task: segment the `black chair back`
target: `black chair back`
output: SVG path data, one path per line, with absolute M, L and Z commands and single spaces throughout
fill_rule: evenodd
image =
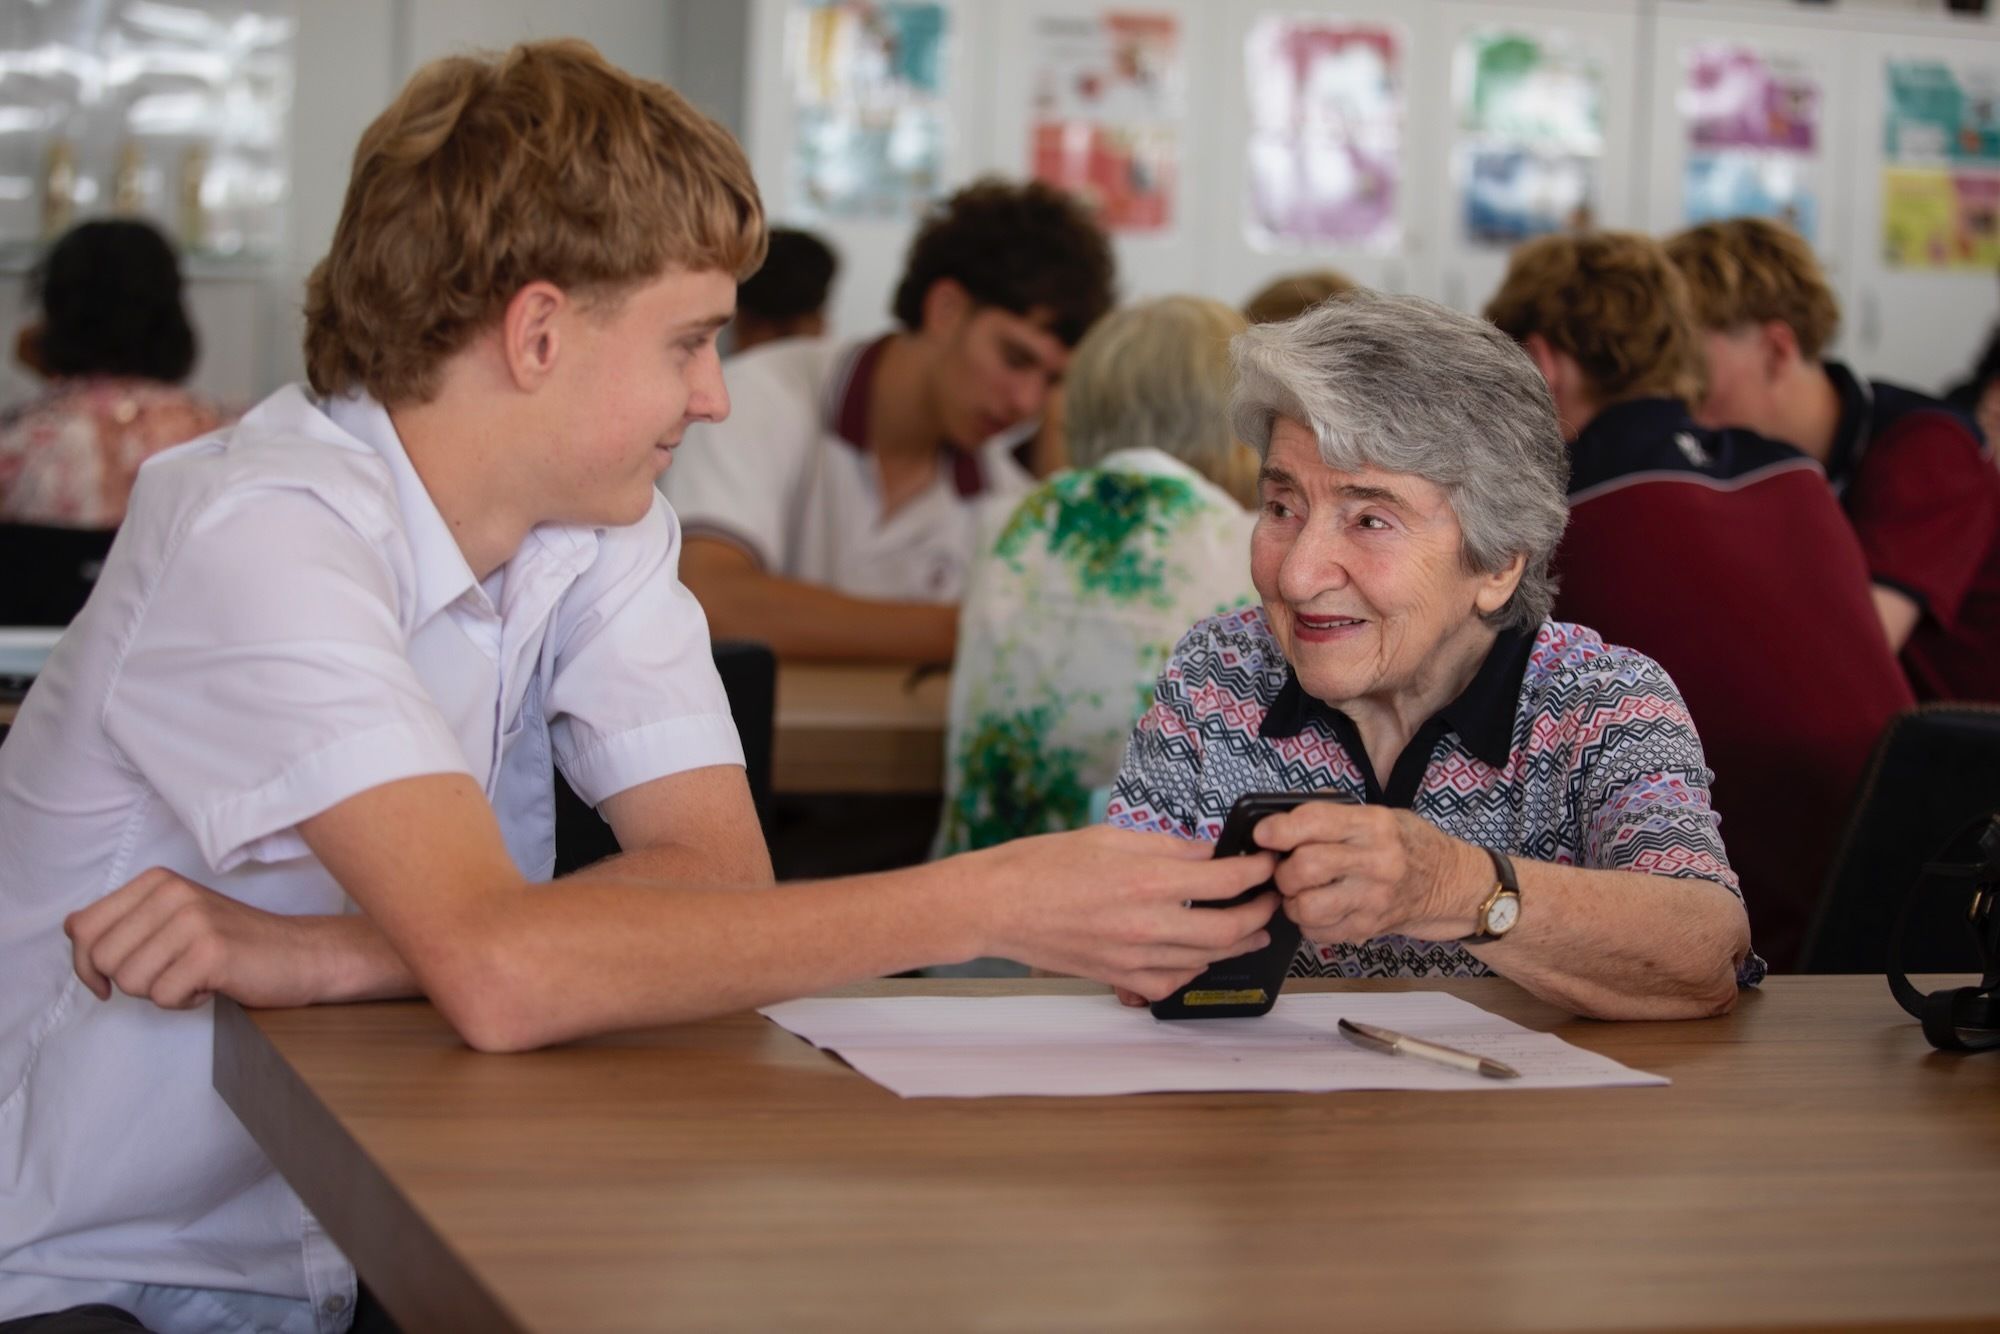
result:
M 1940 704 L 1919 707 L 1892 720 L 1875 747 L 1801 957 L 1799 971 L 1817 973 L 1886 972 L 1890 931 L 1923 866 L 1971 819 L 2000 809 L 2000 705 Z M 1913 904 L 1902 963 L 1911 973 L 1978 971 L 1978 952 L 1966 922 L 1965 898 L 1935 893 Z
M 0 625 L 31 626 L 67 626 L 80 611 L 92 590 L 117 530 L 76 529 L 17 523 L 0 523 Z
M 764 644 L 744 641 L 720 641 L 714 644 L 714 658 L 745 753 L 746 776 L 761 825 L 769 838 L 776 669 L 775 654 Z M 621 851 L 608 822 L 574 793 L 558 770 L 553 776 L 556 799 L 557 841 L 556 874 L 564 875 Z

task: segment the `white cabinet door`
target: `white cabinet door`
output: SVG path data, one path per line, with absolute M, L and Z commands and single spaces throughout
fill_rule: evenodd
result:
M 1037 151 L 1058 160 L 1064 173 L 1096 165 L 1107 182 L 1138 177 L 1140 184 L 1111 205 L 1127 225 L 1106 219 L 1117 259 L 1121 298 L 1128 300 L 1200 290 L 1200 260 L 1209 247 L 1213 213 L 1206 196 L 1232 180 L 1212 136 L 1222 62 L 1217 54 L 1213 5 L 1197 0 L 1152 0 L 1126 4 L 1088 0 L 1033 0 L 1029 3 L 993 5 L 990 52 L 993 98 L 985 113 L 991 127 L 989 169 L 1014 180 L 1034 175 Z M 1122 44 L 1128 67 L 1107 80 L 1100 77 L 1108 22 L 1135 25 Z M 1120 172 L 1115 135 L 1134 129 L 1149 131 L 1135 138 L 1128 170 Z M 1094 114 L 1111 133 L 1100 140 L 1089 123 Z M 1153 199 L 1164 197 L 1163 221 L 1151 214 Z
M 1440 7 L 1439 46 L 1428 53 L 1423 119 L 1440 123 L 1438 149 L 1421 160 L 1437 209 L 1422 231 L 1431 241 L 1412 258 L 1416 287 L 1459 309 L 1480 312 L 1504 276 L 1516 218 L 1472 215 L 1468 191 L 1481 157 L 1520 164 L 1515 182 L 1480 189 L 1481 201 L 1498 198 L 1521 215 L 1550 211 L 1565 184 L 1563 169 L 1589 180 L 1589 219 L 1601 227 L 1643 227 L 1632 146 L 1638 142 L 1642 123 L 1638 61 L 1640 23 L 1637 0 L 1545 0 L 1535 4 L 1503 0 L 1449 0 Z M 1544 80 L 1560 79 L 1562 87 L 1543 83 L 1542 122 L 1573 122 L 1586 114 L 1573 104 L 1570 87 L 1589 79 L 1595 82 L 1600 140 L 1594 159 L 1585 154 L 1509 155 L 1478 131 L 1477 122 L 1495 119 L 1464 114 L 1461 105 L 1472 93 L 1471 62 L 1476 50 L 1504 35 L 1544 52 Z M 1518 107 L 1504 118 L 1518 121 L 1534 111 Z
M 1844 355 L 1869 374 L 1935 393 L 1970 369 L 2000 312 L 2000 265 L 1991 242 L 1957 262 L 1942 254 L 1912 263 L 1910 254 L 1892 255 L 1889 232 L 1892 210 L 1907 217 L 1913 205 L 1920 221 L 1935 209 L 1942 219 L 1964 213 L 1985 215 L 1984 231 L 1991 236 L 2000 206 L 2000 160 L 1993 133 L 1987 136 L 1983 153 L 1926 152 L 1917 135 L 1898 133 L 1900 148 L 1890 150 L 1891 68 L 1907 79 L 1921 71 L 1942 72 L 1986 104 L 1988 122 L 2000 121 L 2000 37 L 1988 25 L 1940 21 L 1900 23 L 1857 35 L 1849 45 L 1848 80 L 1857 112 L 1850 175 L 1853 227 L 1847 243 Z M 1919 226 L 1918 234 L 1941 234 L 1947 229 Z
M 1824 13 L 1792 15 L 1685 0 L 1661 0 L 1652 25 L 1644 216 L 1655 233 L 1665 237 L 1693 223 L 1744 211 L 1776 216 L 1787 207 L 1839 284 L 1842 259 L 1854 225 L 1849 188 L 1856 125 L 1853 90 L 1846 85 L 1846 55 L 1855 35 Z
M 1414 264 L 1440 236 L 1442 204 L 1434 174 L 1417 168 L 1443 152 L 1443 117 L 1438 113 L 1444 63 L 1436 46 L 1437 8 L 1384 0 L 1309 1 L 1277 7 L 1237 4 L 1220 5 L 1214 50 L 1206 57 L 1216 72 L 1213 104 L 1201 108 L 1215 128 L 1199 174 L 1207 240 L 1199 274 L 1204 292 L 1238 303 L 1271 278 L 1287 272 L 1330 266 L 1369 286 L 1395 291 L 1424 290 L 1429 273 Z M 1393 49 L 1390 68 L 1403 105 L 1393 153 L 1375 135 L 1358 151 L 1345 154 L 1325 140 L 1288 143 L 1276 126 L 1286 90 L 1306 82 L 1319 109 L 1318 129 L 1337 119 L 1344 84 L 1355 90 L 1354 104 L 1369 103 L 1370 54 L 1335 48 L 1332 39 L 1299 35 L 1313 27 L 1385 34 Z M 1262 57 L 1253 82 L 1245 49 L 1255 37 Z M 1338 202 L 1344 192 L 1360 206 L 1344 213 Z M 1296 63 L 1274 73 L 1274 61 L 1286 57 Z M 1365 235 L 1373 238 L 1359 243 L 1332 238 Z M 1266 24 L 1296 25 L 1287 34 Z
M 890 326 L 889 308 L 918 215 L 916 208 L 889 216 L 827 216 L 799 197 L 793 167 L 799 126 L 798 59 L 804 52 L 794 17 L 804 8 L 790 0 L 755 0 L 751 16 L 745 146 L 769 216 L 776 224 L 804 226 L 823 236 L 839 255 L 840 266 L 828 312 L 831 333 L 857 337 Z M 993 167 L 994 28 L 1011 6 L 973 3 L 968 0 L 937 0 L 945 15 L 939 78 L 946 136 L 938 160 L 938 194 L 947 193 Z

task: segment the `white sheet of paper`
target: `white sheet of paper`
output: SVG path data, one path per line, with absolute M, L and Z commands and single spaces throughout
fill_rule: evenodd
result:
M 819 1048 L 834 1051 L 860 1073 L 903 1097 L 1074 1096 L 1179 1091 L 1493 1090 L 1666 1085 L 1670 1080 L 1633 1069 L 1440 992 L 1288 994 L 1263 1018 L 1162 1022 L 1107 995 L 1050 995 L 976 998 L 927 996 L 805 999 L 765 1007 L 760 1013 Z M 1339 1034 L 1336 1024 L 1343 1016 L 1499 1060 L 1521 1071 L 1520 1079 L 1497 1080 L 1416 1058 L 1363 1049 Z

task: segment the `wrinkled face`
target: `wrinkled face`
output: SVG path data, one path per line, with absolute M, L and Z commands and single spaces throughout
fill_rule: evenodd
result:
M 1304 425 L 1281 417 L 1275 425 L 1260 482 L 1261 511 L 1252 536 L 1252 576 L 1274 631 L 1305 692 L 1334 706 L 1361 699 L 1387 703 L 1428 698 L 1439 681 L 1453 679 L 1471 654 L 1482 652 L 1490 638 L 1478 616 L 1503 605 L 1519 578 L 1469 572 L 1461 556 L 1461 528 L 1442 488 L 1414 475 L 1379 471 L 1337 472 L 1321 460 L 1316 439 Z
M 945 330 L 935 380 L 939 416 L 947 441 L 961 449 L 971 449 L 1002 432 L 1040 414 L 1052 388 L 1059 384 L 1070 360 L 1070 350 L 1039 321 L 995 307 L 968 305 Z
M 1775 359 L 1763 329 L 1752 324 L 1736 330 L 1705 330 L 1702 337 L 1708 377 L 1707 393 L 1695 414 L 1702 425 L 1713 428 L 1744 427 L 1768 436 L 1774 427 Z
M 715 337 L 734 311 L 735 282 L 720 271 L 674 271 L 631 292 L 610 310 L 573 307 L 562 316 L 560 361 L 554 382 L 558 428 L 553 434 L 554 466 L 549 469 L 551 517 L 567 522 L 620 525 L 638 522 L 653 503 L 654 487 L 690 421 L 720 421 L 729 410 Z

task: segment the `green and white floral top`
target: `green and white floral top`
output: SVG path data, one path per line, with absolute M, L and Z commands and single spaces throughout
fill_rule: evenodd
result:
M 1256 601 L 1249 574 L 1249 535 L 1255 516 L 1184 463 L 1156 450 L 1127 450 L 1108 456 L 1095 468 L 1059 474 L 1024 497 L 993 541 L 981 544 L 961 607 L 947 746 L 945 804 L 935 852 L 947 855 L 1033 834 L 1081 827 L 1089 818 L 1092 792 L 1113 782 L 1133 726 L 1150 705 L 1154 682 L 1180 637 L 1199 619 Z

